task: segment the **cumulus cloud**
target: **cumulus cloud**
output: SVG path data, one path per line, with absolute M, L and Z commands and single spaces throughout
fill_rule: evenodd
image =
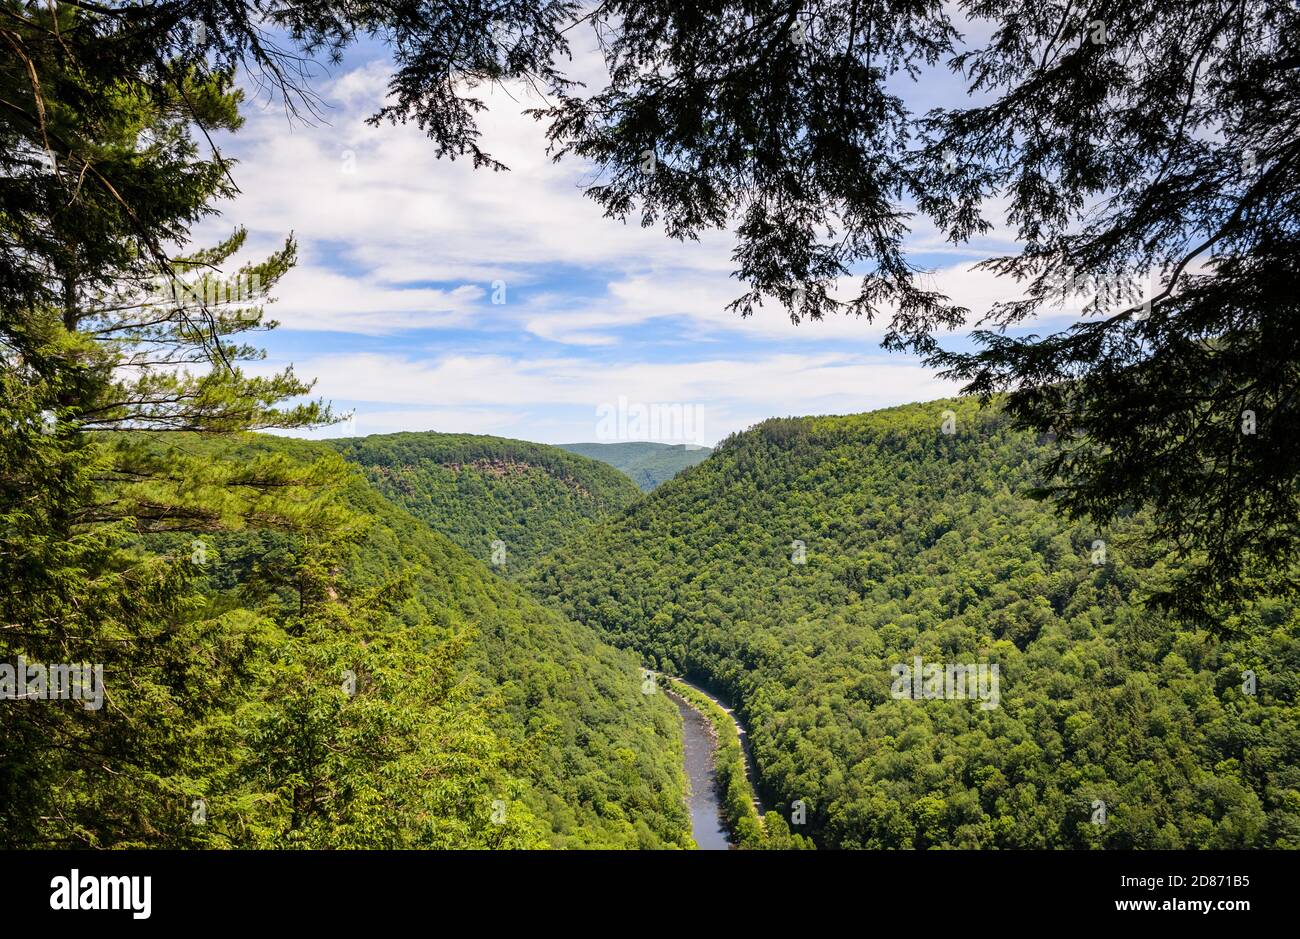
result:
M 389 62 L 351 64 L 321 86 L 325 121 L 307 126 L 287 122 L 281 109 L 251 109 L 245 128 L 226 145 L 240 160 L 235 172 L 242 192 L 203 236 L 224 235 L 232 221 L 250 227 L 249 254 L 272 248 L 292 229 L 300 240 L 302 263 L 281 282 L 270 314 L 292 332 L 271 338 L 272 361 L 320 379 L 316 392 L 358 412 L 355 424 L 321 433 L 372 433 L 403 429 L 490 432 L 555 442 L 594 438 L 597 408 L 617 402 L 688 404 L 702 408 L 705 444 L 771 415 L 854 412 L 949 394 L 957 390 L 912 359 L 885 356 L 876 348 L 888 324 L 888 310 L 876 322 L 841 317 L 796 326 L 774 305 L 745 320 L 725 308 L 744 288 L 732 276 L 730 233 L 706 232 L 699 242 L 673 242 L 656 229 L 613 223 L 582 192 L 592 170 L 571 160 L 556 164 L 546 154 L 543 127 L 521 112 L 540 103 L 526 89 L 479 89 L 490 109 L 479 116 L 485 148 L 512 168 L 507 174 L 472 169 L 467 161 L 436 160 L 431 142 L 415 126 L 366 125 L 387 94 Z M 953 247 L 919 218 L 912 244 L 943 262 L 927 283 L 979 315 L 1008 292 L 1009 283 L 971 268 L 980 257 L 1013 249 L 1012 233 L 1000 227 L 974 246 Z M 601 62 L 591 49 L 578 49 L 577 72 L 596 73 Z M 506 304 L 491 302 L 497 280 L 509 286 Z M 361 341 L 307 335 L 322 332 L 356 334 Z M 857 285 L 848 277 L 836 292 L 849 297 Z
M 535 265 L 643 265 L 653 260 L 675 258 L 693 266 L 725 263 L 730 241 L 723 233 L 689 246 L 668 240 L 658 231 L 607 221 L 596 204 L 581 196 L 584 168 L 571 162 L 556 164 L 547 156 L 543 127 L 521 112 L 542 102 L 525 88 L 479 90 L 490 109 L 479 117 L 485 148 L 511 168 L 507 173 L 473 169 L 467 160 L 437 160 L 431 142 L 413 125 L 369 127 L 365 121 L 383 102 L 390 65 L 374 62 L 344 73 L 323 86 L 325 124 L 290 124 L 278 108 L 251 109 L 245 126 L 228 144 L 240 161 L 236 172 L 241 194 L 225 211 L 255 231 L 279 233 L 292 226 L 307 245 L 320 241 L 343 245 L 346 258 L 379 283 L 398 284 L 416 281 L 482 282 L 498 278 L 526 281 Z
M 573 298 L 534 306 L 523 327 L 545 338 L 585 345 L 607 344 L 613 340 L 600 327 L 633 324 L 658 317 L 684 317 L 711 329 L 758 330 L 765 337 L 795 340 L 863 335 L 862 324 L 851 320 L 798 330 L 779 309 L 744 323 L 725 308 L 743 289 L 731 276 L 733 240 L 728 232 L 706 232 L 699 242 L 675 242 L 656 229 L 610 221 L 580 192 L 591 171 L 575 161 L 556 163 L 546 156 L 543 127 L 521 112 L 541 102 L 526 88 L 480 90 L 490 109 L 480 116 L 484 146 L 512 168 L 503 174 L 474 169 L 465 161 L 436 160 L 430 141 L 415 127 L 365 124 L 385 96 L 390 64 L 378 60 L 340 74 L 323 88 L 328 124 L 289 124 L 278 108 L 255 111 L 231 144 L 241 159 L 237 172 L 242 194 L 226 213 L 262 236 L 278 239 L 291 227 L 298 233 L 308 258 L 328 244 L 347 265 L 356 290 L 329 291 L 387 329 L 402 322 L 384 314 L 414 309 L 424 298 L 400 290 L 412 284 L 451 283 L 486 288 L 494 279 L 523 287 L 561 266 L 616 272 L 598 309 L 573 309 Z M 989 292 L 992 276 L 969 274 L 970 260 L 1011 247 L 1005 232 L 976 246 L 952 247 L 922 219 L 917 219 L 913 247 L 933 254 L 951 250 L 967 259 L 940 270 L 938 278 L 957 302 L 975 306 Z M 307 311 L 314 300 L 307 277 L 284 284 L 285 307 Z M 284 318 L 291 328 L 315 328 L 304 317 Z M 422 322 L 412 317 L 405 325 L 417 329 Z
M 867 355 L 820 353 L 787 353 L 745 358 L 712 358 L 686 362 L 605 361 L 598 367 L 582 358 L 533 359 L 495 355 L 452 355 L 430 358 L 371 353 L 320 356 L 297 362 L 298 373 L 318 378 L 317 393 L 357 410 L 357 432 L 370 433 L 399 428 L 500 433 L 549 442 L 595 439 L 602 434 L 601 414 L 651 406 L 680 406 L 699 416 L 690 429 L 695 439 L 674 441 L 707 444 L 772 415 L 855 413 L 906 401 L 927 400 L 955 393 L 958 388 L 919 364 Z M 346 427 L 331 433 L 350 434 Z
M 269 315 L 287 329 L 311 331 L 329 331 L 376 335 L 415 329 L 446 328 L 466 324 L 472 309 L 480 304 L 485 291 L 477 285 L 465 285 L 449 290 L 415 287 L 397 287 L 380 282 L 370 275 L 348 276 L 317 263 L 297 266 L 286 275 L 275 292 L 278 299 L 268 307 Z

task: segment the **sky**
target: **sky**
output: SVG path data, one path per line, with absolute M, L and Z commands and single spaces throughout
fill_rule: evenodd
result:
M 250 229 L 243 259 L 274 250 L 291 231 L 298 239 L 300 264 L 279 283 L 267 312 L 281 327 L 256 337 L 269 356 L 252 371 L 294 370 L 317 381 L 314 392 L 352 418 L 308 436 L 352 436 L 408 430 L 491 434 L 548 443 L 642 439 L 708 445 L 771 416 L 852 413 L 955 394 L 958 389 L 913 358 L 879 348 L 885 323 L 843 317 L 795 325 L 775 306 L 747 320 L 725 309 L 744 289 L 732 276 L 730 233 L 709 232 L 698 242 L 674 242 L 657 229 L 611 221 L 581 192 L 593 169 L 575 160 L 554 164 L 546 154 L 542 125 L 521 113 L 540 102 L 522 89 L 480 90 L 490 109 L 479 117 L 483 147 L 511 169 L 500 174 L 435 157 L 433 144 L 415 126 L 368 126 L 364 121 L 382 105 L 391 68 L 383 46 L 356 47 L 336 66 L 320 69 L 321 118 L 307 123 L 289 120 L 281 103 L 249 90 L 245 127 L 217 144 L 239 162 L 233 172 L 241 193 L 195 231 L 195 244 L 213 243 L 239 224 Z M 982 313 L 1009 285 L 971 267 L 984 258 L 1017 250 L 1011 232 L 1001 228 L 971 244 L 956 248 L 919 220 L 907 245 L 913 261 L 933 270 L 933 284 L 958 302 Z M 958 103 L 963 92 L 950 75 L 928 75 L 912 93 L 926 103 Z M 599 66 L 593 40 L 577 36 L 573 74 L 592 78 Z

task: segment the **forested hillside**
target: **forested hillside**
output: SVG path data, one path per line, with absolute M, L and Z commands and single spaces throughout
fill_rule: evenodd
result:
M 604 463 L 545 445 L 487 436 L 425 432 L 390 434 L 330 441 L 346 459 L 363 467 L 368 479 L 382 494 L 479 559 L 508 574 L 518 573 L 536 558 L 551 551 L 583 528 L 630 505 L 641 494 L 628 478 Z
M 1198 629 L 1143 609 L 1142 597 L 1171 577 L 1166 551 L 1144 539 L 1145 523 L 1132 515 L 1110 532 L 1064 522 L 1046 505 L 1028 497 L 1041 449 L 1036 438 L 1011 430 L 1004 417 L 969 400 L 950 400 L 845 417 L 774 419 L 724 441 L 705 464 L 661 487 L 613 525 L 599 527 L 528 574 L 527 585 L 561 610 L 624 646 L 640 650 L 659 668 L 711 683 L 735 701 L 748 725 L 765 794 L 787 815 L 799 799 L 817 844 L 832 847 L 1300 847 L 1300 710 L 1296 704 L 1300 618 L 1290 603 L 1260 599 L 1244 612 Z M 894 665 L 912 665 L 915 655 L 932 664 L 997 664 L 1000 694 L 984 701 L 896 694 Z
M 643 492 L 651 491 L 680 472 L 705 460 L 712 451 L 709 447 L 665 444 L 652 442 L 621 442 L 617 443 L 580 443 L 559 445 L 560 449 L 592 458 L 609 464 L 632 479 Z
M 754 848 L 1300 848 L 1300 3 L 1206 0 L 1144 4 L 500 2 L 217 0 L 3 0 L 0 131 L 0 849 L 53 849 L 4 881 L 12 922 L 28 922 L 24 903 L 82 908 L 150 916 L 151 874 L 48 878 L 72 849 L 681 849 L 699 846 Z M 541 445 L 493 437 L 419 432 L 316 443 L 351 403 L 406 423 L 451 410 L 587 435 L 578 402 L 602 402 L 597 439 L 698 439 L 701 416 L 848 408 L 867 380 L 901 401 L 936 374 L 976 396 L 849 416 L 771 419 L 709 451 L 649 443 Z M 158 919 L 173 915 L 179 881 L 217 897 L 239 893 L 167 855 Z M 424 897 L 365 857 L 362 912 Z M 872 330 L 807 334 L 819 321 L 866 315 Z M 623 907 L 657 908 L 644 877 L 624 883 Z M 864 338 L 913 360 L 899 371 L 856 348 Z M 1038 874 L 1053 893 L 1084 888 L 1058 867 Z M 499 907 L 456 894 L 457 906 L 494 920 Z M 916 878 L 920 892 L 942 897 L 951 878 Z M 518 880 L 488 887 L 522 909 Z M 310 895 L 287 913 L 340 908 Z M 906 906 L 873 874 L 862 882 Z
M 174 699 L 168 708 L 188 745 L 156 783 L 170 809 L 150 822 L 155 834 L 111 843 L 262 847 L 689 847 L 678 716 L 662 694 L 645 694 L 637 658 L 605 645 L 589 630 L 543 608 L 468 554 L 374 492 L 356 468 L 345 465 L 325 444 L 249 435 L 234 445 L 184 436 L 170 443 L 221 466 L 250 466 L 272 462 L 314 467 L 320 486 L 284 515 L 276 529 L 229 531 L 204 537 L 148 535 L 150 553 L 189 555 L 200 572 L 192 619 L 204 623 L 193 648 L 207 672 L 196 692 L 217 687 L 216 701 L 201 709 Z M 203 824 L 192 823 L 190 803 L 203 806 Z M 107 678 L 117 688 L 128 678 L 114 673 Z

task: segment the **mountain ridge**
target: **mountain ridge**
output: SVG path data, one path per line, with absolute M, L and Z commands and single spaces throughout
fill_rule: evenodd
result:
M 327 443 L 350 462 L 359 465 L 372 485 L 382 494 L 499 572 L 513 576 L 537 558 L 555 549 L 584 528 L 622 511 L 642 495 L 631 480 L 608 464 L 544 444 L 487 435 L 449 434 L 427 431 L 332 439 Z
M 541 606 L 510 580 L 494 575 L 490 567 L 374 489 L 359 466 L 351 464 L 336 497 L 361 521 L 357 536 L 331 570 L 329 596 L 376 594 L 371 603 L 392 605 L 393 626 L 369 641 L 372 654 L 383 656 L 385 644 L 410 641 L 401 633 L 416 630 L 424 643 L 467 644 L 458 673 L 457 692 L 484 712 L 504 759 L 494 784 L 473 804 L 459 807 L 464 816 L 485 818 L 498 811 L 525 837 L 542 839 L 514 846 L 569 848 L 683 848 L 691 846 L 680 758 L 680 727 L 675 710 L 663 698 L 643 694 L 640 660 L 603 642 L 595 632 Z M 213 569 L 214 597 L 243 597 L 268 559 L 309 550 L 309 543 L 288 533 L 258 530 L 214 536 L 213 553 L 223 561 Z M 327 443 L 257 435 L 231 443 L 223 458 L 244 461 L 259 453 L 273 453 L 303 464 L 333 453 Z M 391 691 L 384 682 L 368 681 L 369 693 L 387 699 Z M 273 616 L 280 585 L 260 606 Z M 418 727 L 424 717 L 407 707 L 403 719 Z M 471 754 L 433 755 L 466 763 Z M 292 590 L 283 597 L 290 612 L 297 602 Z M 362 680 L 369 671 L 353 664 Z M 475 784 L 489 786 L 487 776 Z
M 627 475 L 644 492 L 650 492 L 669 479 L 706 459 L 713 450 L 709 447 L 686 444 L 669 444 L 645 441 L 604 443 L 596 442 L 562 444 L 556 445 L 561 449 L 607 463 Z
M 1300 615 L 1291 603 L 1263 601 L 1210 630 L 1167 619 L 1143 607 L 1143 598 L 1172 574 L 1167 551 L 1147 541 L 1142 516 L 1128 517 L 1106 533 L 1060 517 L 1030 497 L 1045 450 L 1034 436 L 1013 430 L 1004 414 L 969 399 L 948 399 L 847 416 L 771 419 L 725 439 L 707 461 L 542 561 L 523 580 L 533 593 L 664 671 L 695 677 L 724 690 L 747 722 L 763 788 L 788 818 L 800 807 L 819 847 L 1300 847 L 1300 772 L 1292 768 L 1300 741 L 1300 712 L 1288 664 L 1300 649 Z M 898 691 L 897 669 L 918 657 L 928 664 L 999 667 L 999 700 L 918 700 Z M 1240 691 L 1245 670 L 1274 690 L 1267 700 Z

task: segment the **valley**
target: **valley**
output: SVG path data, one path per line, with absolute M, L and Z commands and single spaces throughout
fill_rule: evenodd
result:
M 384 438 L 335 444 L 380 488 L 430 525 L 465 539 L 468 520 L 483 533 L 462 542 L 483 552 L 487 533 L 508 530 L 511 515 L 545 520 L 521 548 L 522 564 L 488 568 L 616 648 L 628 649 L 661 673 L 698 675 L 735 706 L 697 686 L 664 685 L 677 692 L 695 840 L 716 846 L 718 811 L 730 843 L 748 847 L 797 846 L 807 837 L 821 847 L 1067 847 L 1285 844 L 1300 835 L 1300 820 L 1282 793 L 1295 785 L 1284 759 L 1272 760 L 1250 727 L 1288 728 L 1268 748 L 1300 738 L 1300 716 L 1292 703 L 1244 697 L 1225 678 L 1235 662 L 1271 676 L 1295 646 L 1290 634 L 1244 641 L 1181 625 L 1144 605 L 1144 593 L 1172 575 L 1136 515 L 1107 533 L 1065 522 L 1030 497 L 1040 440 L 1011 431 L 997 409 L 957 399 L 844 417 L 770 420 L 723 442 L 706 460 L 636 498 L 608 482 L 594 462 L 533 443 L 402 434 L 400 458 L 379 457 Z M 930 701 L 917 687 L 899 702 L 895 674 L 918 659 L 1002 681 L 981 698 Z M 729 723 L 736 745 L 704 785 L 698 714 Z M 490 473 L 470 488 L 426 489 L 432 473 L 452 473 L 488 459 L 546 469 Z M 1294 623 L 1290 606 L 1264 605 L 1244 615 Z M 590 493 L 616 494 L 574 511 L 574 478 Z M 1107 805 L 1107 825 L 1091 823 L 1093 803 Z M 1188 801 L 1187 792 L 1213 793 L 1207 801 Z
M 649 492 L 685 470 L 705 460 L 712 451 L 710 447 L 650 442 L 617 442 L 613 443 L 579 443 L 558 445 L 561 449 L 607 463 L 626 475 L 644 492 Z
M 1038 913 L 1286 908 L 1277 857 L 1300 850 L 1300 437 L 1300 2 L 1009 3 L 312 0 L 3 0 L 0 133 L 0 840 L 17 874 L 0 878 L 16 923 L 80 907 L 175 929 L 215 908 L 242 929 L 268 911 L 294 925 L 417 911 L 442 881 L 459 909 L 539 920 L 572 885 L 628 908 L 706 864 L 713 896 L 770 885 L 797 917 L 832 864 L 899 909 L 960 908 L 1020 922 Z M 682 851 L 769 852 L 759 856 L 680 857 Z
M 769 420 L 720 444 L 709 459 L 537 563 L 520 581 L 531 593 L 664 673 L 701 675 L 733 701 L 749 734 L 761 788 L 773 798 L 768 820 L 806 811 L 806 833 L 826 848 L 1295 846 L 1300 843 L 1295 756 L 1300 740 L 1300 712 L 1289 690 L 1270 700 L 1249 692 L 1251 675 L 1284 688 L 1297 645 L 1294 605 L 1264 600 L 1216 626 L 1183 624 L 1147 604 L 1148 593 L 1177 574 L 1136 513 L 1104 532 L 1063 520 L 1030 496 L 1042 443 L 1010 428 L 1003 415 L 970 399 L 950 399 L 853 416 Z M 918 656 L 975 672 L 996 664 L 1001 686 L 987 700 L 895 697 L 893 668 Z M 1106 805 L 1105 823 L 1093 821 L 1098 803 Z
M 1033 486 L 1039 441 L 1011 430 L 996 409 L 955 398 L 848 417 L 770 420 L 723 442 L 706 460 L 641 496 L 612 467 L 544 445 L 451 435 L 413 434 L 332 443 L 381 494 L 404 508 L 384 513 L 426 526 L 471 552 L 489 580 L 548 608 L 556 635 L 520 655 L 520 634 L 473 613 L 483 694 L 499 693 L 516 723 L 510 739 L 524 748 L 543 726 L 537 717 L 565 701 L 563 651 L 578 641 L 598 656 L 623 655 L 622 675 L 594 686 L 572 713 L 605 713 L 624 742 L 602 741 L 561 715 L 558 740 L 537 751 L 546 769 L 528 800 L 557 847 L 585 843 L 579 817 L 609 835 L 626 824 L 641 843 L 718 845 L 718 812 L 729 844 L 745 847 L 1070 847 L 1286 844 L 1300 836 L 1300 816 L 1284 794 L 1297 786 L 1283 752 L 1300 738 L 1300 714 L 1292 701 L 1244 697 L 1230 677 L 1248 667 L 1271 684 L 1297 645 L 1289 632 L 1254 632 L 1249 641 L 1181 625 L 1144 605 L 1144 592 L 1171 575 L 1138 515 L 1105 533 L 1063 521 L 1025 494 Z M 899 701 L 895 674 L 918 659 L 1002 681 L 986 696 L 936 701 L 916 687 Z M 695 686 L 664 678 L 675 705 L 654 709 L 654 737 L 636 734 L 637 718 L 617 689 L 635 684 L 633 656 L 658 672 L 700 676 Z M 621 768 L 644 762 L 675 767 L 634 800 Z M 622 794 L 617 815 L 608 796 L 565 780 L 578 758 Z M 708 781 L 700 727 L 711 728 L 722 751 Z M 1262 605 L 1245 616 L 1294 624 L 1291 606 Z M 1107 805 L 1107 825 L 1091 822 L 1093 803 Z M 509 564 L 493 563 L 492 542 L 504 544 Z M 1255 728 L 1274 728 L 1266 744 Z
M 199 539 L 158 527 L 129 550 L 185 569 L 190 597 L 176 645 L 134 679 L 173 701 L 168 732 L 191 740 L 185 759 L 156 765 L 141 746 L 139 770 L 205 810 L 203 827 L 152 813 L 148 833 L 125 821 L 91 832 L 97 844 L 226 847 L 803 848 L 1300 846 L 1300 714 L 1287 680 L 1299 648 L 1295 607 L 1264 600 L 1213 629 L 1181 623 L 1146 605 L 1147 592 L 1176 574 L 1136 513 L 1105 533 L 1062 520 L 1029 495 L 1041 444 L 973 400 L 955 399 L 842 417 L 769 420 L 724 441 L 705 459 L 644 494 L 610 465 L 545 445 L 472 435 L 406 434 L 315 443 L 263 435 L 171 440 L 191 468 L 167 489 L 121 487 L 119 499 L 187 511 L 201 490 L 219 494 L 223 528 Z M 195 676 L 172 663 L 205 648 L 219 694 L 200 695 Z M 154 460 L 156 441 L 106 436 L 97 440 Z M 997 683 L 976 697 L 950 684 L 969 674 Z M 100 799 L 140 798 L 125 776 Z M 642 668 L 658 672 L 665 694 L 645 694 Z M 918 663 L 944 681 L 895 676 Z M 104 681 L 110 689 L 124 665 L 109 658 Z

